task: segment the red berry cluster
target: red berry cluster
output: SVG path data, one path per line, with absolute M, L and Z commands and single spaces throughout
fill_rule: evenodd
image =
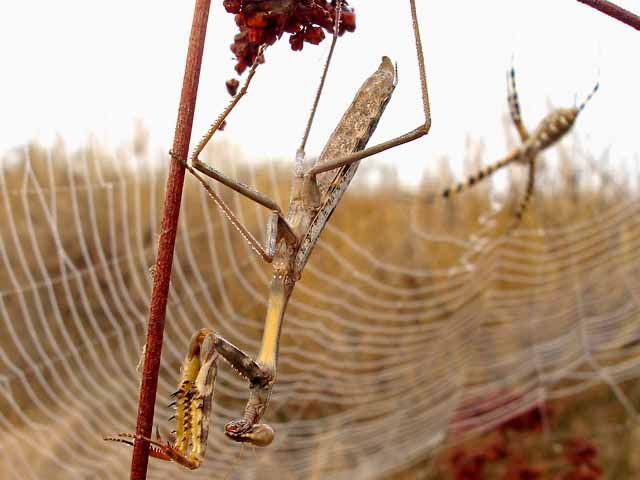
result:
M 597 462 L 598 450 L 591 442 L 579 437 L 564 442 L 564 462 L 556 462 L 551 465 L 529 463 L 524 454 L 531 449 L 531 440 L 542 431 L 544 422 L 553 420 L 553 410 L 545 403 L 534 406 L 495 428 L 484 441 L 476 441 L 471 448 L 460 447 L 452 450 L 448 457 L 447 466 L 453 480 L 486 480 L 491 477 L 501 480 L 540 480 L 548 478 L 555 480 L 599 480 L 603 473 Z M 466 407 L 465 417 L 469 418 L 468 413 L 482 415 L 487 409 L 487 402 L 478 402 L 476 408 Z
M 543 469 L 528 464 L 524 458 L 520 456 L 515 455 L 508 467 L 507 470 L 501 480 L 541 480 L 543 477 Z
M 336 11 L 335 0 L 328 2 L 324 0 L 224 0 L 223 4 L 227 12 L 234 14 L 239 33 L 235 37 L 231 49 L 237 61 L 235 69 L 239 75 L 255 62 L 259 47 L 263 44 L 272 45 L 286 32 L 290 34 L 289 40 L 292 50 L 302 50 L 304 42 L 318 44 L 326 37 L 322 29 L 333 33 Z M 339 33 L 355 31 L 355 14 L 352 8 L 343 0 Z
M 502 480 L 542 480 L 544 469 L 529 464 L 519 452 L 512 449 L 509 445 L 509 441 L 504 434 L 500 434 L 496 440 L 482 448 L 477 448 L 471 453 L 463 448 L 455 450 L 451 453 L 448 460 L 450 472 L 453 480 L 486 480 L 490 478 L 498 478 Z M 492 471 L 487 470 L 494 466 Z
M 485 466 L 487 462 L 486 456 L 482 453 L 474 453 L 470 454 L 461 449 L 453 451 L 449 457 L 449 463 L 451 471 L 455 480 L 476 480 L 485 478 Z
M 575 438 L 564 443 L 564 453 L 567 463 L 571 466 L 571 470 L 558 477 L 558 480 L 596 480 L 601 478 L 602 472 L 601 468 L 596 464 L 598 451 L 594 445 L 581 438 Z
M 537 432 L 543 430 L 545 419 L 551 417 L 553 413 L 548 405 L 544 404 L 534 405 L 534 406 L 500 425 L 499 429 L 503 431 L 530 432 Z

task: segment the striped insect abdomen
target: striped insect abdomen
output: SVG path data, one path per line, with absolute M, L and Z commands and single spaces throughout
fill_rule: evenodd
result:
M 579 112 L 578 108 L 572 108 L 568 109 L 557 109 L 553 111 L 545 117 L 523 146 L 525 157 L 533 156 L 557 142 L 570 130 L 574 123 Z

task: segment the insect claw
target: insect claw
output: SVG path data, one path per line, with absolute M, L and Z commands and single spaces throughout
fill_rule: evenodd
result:
M 224 432 L 227 437 L 235 441 L 244 443 L 246 442 L 256 446 L 262 447 L 267 446 L 273 441 L 274 436 L 274 432 L 272 428 L 265 424 L 253 424 L 243 419 L 239 419 L 226 423 Z

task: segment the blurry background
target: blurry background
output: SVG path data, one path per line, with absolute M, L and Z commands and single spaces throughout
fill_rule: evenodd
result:
M 257 452 L 225 441 L 221 426 L 242 411 L 247 385 L 221 364 L 207 457 L 203 469 L 192 473 L 152 459 L 149 477 L 238 478 L 482 478 L 636 478 L 640 357 L 636 143 L 632 131 L 638 106 L 637 35 L 633 30 L 573 1 L 511 2 L 428 2 L 420 7 L 434 123 L 428 138 L 363 163 L 352 187 L 324 233 L 296 290 L 286 319 L 279 377 L 266 420 L 278 430 L 275 443 Z M 23 2 L 2 13 L 0 31 L 4 65 L 0 179 L 0 407 L 2 478 L 126 478 L 131 453 L 126 447 L 102 442 L 101 436 L 134 428 L 139 379 L 135 367 L 141 353 L 164 183 L 191 16 L 191 6 L 114 2 L 107 4 L 88 2 Z M 196 329 L 206 325 L 252 353 L 258 349 L 269 273 L 194 181 L 186 180 L 156 414 L 162 433 L 172 430 L 167 406 L 189 338 Z M 285 41 L 271 49 L 250 90 L 205 160 L 287 203 L 291 155 L 297 147 L 328 43 L 291 54 Z M 372 142 L 413 129 L 421 120 L 406 2 L 355 2 L 359 30 L 341 38 L 308 152 L 318 152 L 356 89 L 385 53 L 399 62 L 400 84 Z M 507 115 L 505 73 L 514 56 L 524 120 L 530 129 L 553 106 L 573 106 L 600 80 L 601 89 L 579 118 L 573 133 L 541 159 L 533 203 L 519 231 L 505 234 L 526 179 L 517 166 L 456 199 L 425 202 L 428 195 L 495 160 L 516 143 Z M 232 18 L 214 1 L 194 133 L 202 132 L 228 100 L 223 81 L 233 75 L 228 45 L 233 37 Z M 219 189 L 260 239 L 266 212 Z M 638 12 L 640 1 L 618 3 Z
M 506 71 L 514 59 L 524 120 L 532 126 L 548 111 L 549 106 L 571 106 L 582 101 L 598 79 L 602 85 L 597 97 L 577 123 L 583 138 L 597 151 L 609 146 L 619 164 L 637 153 L 634 127 L 639 96 L 640 70 L 634 66 L 639 38 L 634 30 L 574 0 L 420 2 L 419 8 L 434 122 L 428 140 L 401 148 L 372 160 L 399 167 L 403 180 L 411 181 L 438 156 L 448 154 L 457 173 L 461 173 L 465 138 L 470 135 L 485 142 L 489 159 L 504 154 L 502 114 L 506 111 Z M 49 145 L 59 134 L 71 148 L 80 147 L 90 133 L 112 146 L 130 137 L 135 121 L 141 121 L 149 131 L 151 144 L 166 152 L 171 144 L 193 9 L 182 2 L 126 1 L 61 1 L 24 0 L 4 9 L 0 21 L 0 52 L 3 68 L 0 102 L 4 118 L 0 149 L 10 148 L 34 137 Z M 373 141 L 390 138 L 414 128 L 421 120 L 417 68 L 410 26 L 409 1 L 351 1 L 357 13 L 357 33 L 344 35 L 339 41 L 326 88 L 307 152 L 317 155 L 363 78 L 376 68 L 383 54 L 398 62 L 400 82 Z M 328 40 L 317 46 L 307 44 L 301 53 L 291 53 L 286 38 L 268 50 L 267 63 L 261 67 L 248 97 L 236 109 L 223 136 L 229 139 L 251 158 L 292 158 L 299 142 L 329 44 Z M 220 1 L 213 1 L 193 133 L 203 132 L 229 100 L 223 82 L 234 75 L 230 46 L 236 29 L 232 16 L 225 12 Z M 616 3 L 633 11 L 640 10 L 640 0 L 621 0 Z

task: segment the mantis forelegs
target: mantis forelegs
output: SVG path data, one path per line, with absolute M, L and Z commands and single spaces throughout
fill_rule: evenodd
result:
M 240 349 L 223 338 L 215 335 L 214 345 L 221 356 L 242 376 L 250 382 L 250 395 L 242 418 L 226 423 L 224 430 L 226 436 L 236 441 L 250 443 L 256 446 L 268 446 L 274 438 L 274 430 L 267 425 L 259 422 L 263 415 L 267 405 L 275 376 L 275 372 L 270 368 L 261 365 Z
M 265 446 L 272 442 L 274 432 L 268 425 L 258 423 L 266 406 L 272 383 L 273 373 L 269 368 L 262 367 L 240 349 L 208 329 L 204 328 L 199 330 L 192 336 L 187 353 L 181 367 L 181 378 L 176 392 L 172 395 L 173 401 L 171 405 L 175 407 L 175 442 L 165 441 L 158 435 L 156 440 L 128 433 L 120 433 L 113 437 L 104 437 L 105 440 L 118 442 L 133 446 L 135 441 L 145 441 L 151 444 L 150 455 L 161 460 L 176 462 L 190 469 L 198 469 L 204 459 L 207 444 L 209 423 L 217 371 L 217 360 L 220 355 L 241 375 L 251 383 L 252 392 L 244 417 L 252 421 L 246 422 L 242 431 L 238 431 L 238 420 L 230 422 L 225 426 L 225 434 L 236 441 L 247 442 L 257 446 Z M 257 413 L 248 418 L 247 411 Z
M 192 336 L 189 347 L 181 368 L 181 378 L 177 390 L 172 396 L 174 400 L 176 427 L 175 432 L 176 436 L 174 442 L 164 441 L 159 437 L 155 440 L 133 434 L 121 433 L 114 437 L 105 437 L 104 440 L 120 442 L 133 446 L 134 442 L 127 439 L 147 441 L 152 445 L 150 452 L 151 456 L 166 461 L 173 461 L 191 469 L 197 469 L 203 461 L 207 444 L 209 420 L 212 404 L 217 368 L 218 353 L 216 347 L 216 336 L 206 329 L 201 329 Z
M 267 406 L 276 376 L 277 362 L 280 338 L 286 306 L 294 284 L 284 276 L 280 277 L 276 274 L 272 280 L 261 347 L 256 363 L 245 354 L 239 351 L 247 359 L 243 359 L 236 353 L 227 361 L 245 363 L 250 360 L 257 368 L 252 367 L 250 374 L 244 376 L 250 381 L 250 395 L 242 418 L 228 423 L 225 427 L 225 434 L 231 439 L 242 442 L 248 442 L 258 446 L 266 446 L 273 440 L 274 432 L 268 425 L 259 423 Z M 221 350 L 220 355 L 226 356 Z M 277 256 L 275 262 L 279 261 Z

